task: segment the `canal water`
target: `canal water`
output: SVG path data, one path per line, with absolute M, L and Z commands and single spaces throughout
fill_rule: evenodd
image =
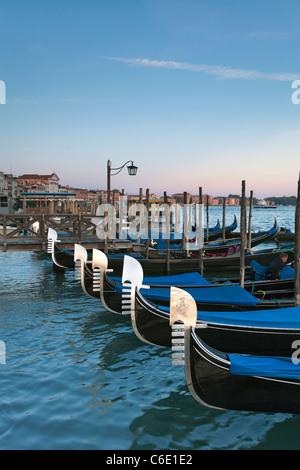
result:
M 171 351 L 142 343 L 133 333 L 129 318 L 107 312 L 97 300 L 89 298 L 84 294 L 71 269 L 61 273 L 54 272 L 49 254 L 34 252 L 0 253 L 1 288 L 0 295 L 0 341 L 5 347 L 5 355 L 0 356 L 0 450 L 28 449 L 103 450 L 149 451 L 166 450 L 188 451 L 209 449 L 214 450 L 300 449 L 300 416 L 295 415 L 211 410 L 198 404 L 188 392 L 183 368 L 171 366 Z M 294 228 L 295 207 L 255 212 L 253 225 L 256 229 L 272 227 L 276 214 L 279 226 Z M 211 212 L 211 226 L 215 223 L 219 208 Z

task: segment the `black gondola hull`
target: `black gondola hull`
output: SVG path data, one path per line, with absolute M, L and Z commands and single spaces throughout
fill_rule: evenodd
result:
M 199 342 L 196 335 L 191 333 L 189 349 L 189 363 L 185 365 L 188 381 L 188 387 L 194 397 L 201 403 L 206 406 L 229 410 L 281 413 L 300 413 L 300 400 L 299 402 L 300 382 L 296 379 L 284 379 L 235 375 L 231 373 L 226 363 L 216 351 L 212 354 L 205 349 L 199 346 Z
M 208 322 L 206 328 L 196 328 L 196 335 L 211 347 L 219 350 L 233 353 L 261 355 L 290 357 L 294 351 L 293 346 L 294 341 L 300 341 L 300 329 L 251 327 L 247 327 L 230 324 L 220 324 Z M 170 320 L 169 313 L 163 311 L 150 303 L 137 292 L 135 302 L 133 327 L 137 335 L 146 342 L 162 347 L 172 347 L 172 330 L 170 324 Z M 201 324 L 201 315 L 198 315 L 198 324 Z

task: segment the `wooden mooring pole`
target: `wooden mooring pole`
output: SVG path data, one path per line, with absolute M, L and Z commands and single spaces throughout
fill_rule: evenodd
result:
M 203 260 L 202 245 L 199 249 L 199 267 L 200 273 L 203 277 Z M 198 229 L 200 234 L 201 232 L 201 240 L 198 242 L 202 244 L 203 237 L 202 234 L 202 216 L 201 218 L 199 213 L 198 215 L 199 216 L 198 225 Z M 203 199 L 202 192 L 202 187 L 199 187 L 199 201 L 200 209 L 198 210 L 202 210 Z M 201 227 L 200 225 L 201 223 Z
M 206 228 L 207 232 L 206 233 L 206 240 L 208 243 L 209 239 L 209 197 L 207 193 L 206 206 Z
M 167 275 L 170 275 L 170 222 L 169 209 L 168 211 L 166 210 L 164 214 L 165 218 L 166 234 L 167 251 L 166 264 Z M 164 204 L 169 207 L 169 205 L 167 196 L 167 192 L 164 192 Z
M 299 265 L 300 265 L 299 261 L 300 239 L 300 173 L 299 176 L 298 183 L 297 198 L 297 202 L 295 216 L 295 244 L 294 248 L 295 256 L 295 262 L 294 266 L 295 272 L 295 282 L 294 286 L 295 294 L 295 306 L 300 306 L 300 296 L 299 273 Z
M 188 229 L 188 207 L 187 192 L 184 192 L 184 212 L 183 231 L 183 242 L 184 254 L 185 258 L 188 256 L 189 248 Z
M 248 245 L 249 250 L 251 250 L 252 237 L 251 233 L 252 227 L 252 222 L 253 204 L 253 191 L 250 191 L 250 202 L 249 215 L 248 232 L 248 242 L 247 247 Z
M 147 213 L 146 222 L 146 235 L 147 233 L 146 240 L 146 258 L 149 258 L 149 225 L 150 227 L 149 220 L 149 211 L 150 207 L 149 196 L 149 188 L 147 188 L 146 191 L 146 215 Z
M 143 208 L 143 213 L 140 212 L 139 215 L 140 219 L 140 223 L 138 229 L 137 243 L 140 243 L 140 234 L 142 230 L 142 225 L 143 225 L 141 221 L 144 219 L 144 206 Z M 143 188 L 140 188 L 139 191 L 139 207 L 141 207 L 143 203 Z
M 243 179 L 242 183 L 242 187 L 241 208 L 241 215 L 240 219 L 241 231 L 240 255 L 240 285 L 244 288 L 245 272 L 245 252 L 246 230 L 246 208 L 245 187 L 245 182 Z
M 226 197 L 223 197 L 223 218 L 222 225 L 223 223 L 222 228 L 222 239 L 225 240 L 225 232 L 226 216 Z

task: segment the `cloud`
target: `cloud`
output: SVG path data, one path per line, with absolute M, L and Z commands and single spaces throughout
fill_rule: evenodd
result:
M 112 57 L 102 56 L 102 58 L 109 60 L 122 62 L 137 66 L 156 68 L 166 69 L 185 70 L 204 73 L 216 76 L 220 79 L 241 79 L 256 80 L 260 79 L 270 81 L 292 81 L 300 78 L 300 72 L 298 75 L 290 73 L 266 73 L 254 70 L 248 70 L 230 67 L 226 66 L 212 65 L 195 64 L 183 62 L 160 60 L 155 60 L 143 58 L 132 58 Z

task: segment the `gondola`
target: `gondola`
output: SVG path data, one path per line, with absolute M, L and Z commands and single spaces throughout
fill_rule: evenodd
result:
M 196 332 L 207 344 L 218 349 L 236 353 L 290 356 L 292 352 L 292 345 L 294 341 L 300 341 L 300 307 L 280 308 L 274 309 L 257 310 L 213 311 L 198 311 L 198 320 Z M 135 288 L 136 292 L 134 306 L 129 305 L 133 328 L 137 336 L 143 341 L 157 346 L 166 347 L 171 347 L 172 332 L 169 323 L 169 309 L 165 307 L 159 307 L 151 303 L 140 294 L 139 290 Z M 198 328 L 204 322 L 208 324 L 206 329 Z
M 59 245 L 61 241 L 58 239 L 58 235 L 56 231 L 50 228 L 49 227 L 48 234 L 48 239 L 47 252 L 51 255 L 54 267 L 58 270 L 71 269 L 75 269 L 74 254 L 74 250 L 70 250 L 62 249 Z M 116 254 L 111 253 L 106 255 L 110 258 L 117 258 L 122 264 L 124 256 L 124 253 L 120 253 Z M 143 257 L 138 253 L 130 253 L 129 255 L 134 257 L 138 259 Z M 91 261 L 92 257 L 92 248 L 87 251 L 88 260 Z
M 138 258 L 144 270 L 145 276 L 152 276 L 173 275 L 196 271 L 200 272 L 199 254 L 197 252 L 188 257 L 182 257 L 178 254 L 172 257 L 172 255 L 168 261 L 166 257 L 154 258 L 147 258 L 140 254 Z M 222 270 L 228 270 L 237 271 L 240 267 L 240 252 L 224 254 L 220 256 L 203 254 L 203 266 L 205 272 L 216 272 Z M 256 261 L 262 265 L 269 266 L 272 260 L 278 256 L 285 250 L 288 255 L 288 263 L 292 262 L 294 258 L 293 244 L 286 247 L 276 248 L 265 248 L 261 250 L 257 250 L 250 252 L 246 249 L 244 258 L 245 262 L 245 267 L 248 269 L 252 261 Z M 110 267 L 116 276 L 122 276 L 123 258 L 116 255 L 110 258 Z
M 210 241 L 215 240 L 222 237 L 223 233 L 223 227 L 220 226 L 219 219 L 214 227 L 210 227 L 208 231 L 208 238 Z M 148 237 L 155 242 L 165 240 L 164 232 L 158 231 L 150 231 Z M 178 245 L 184 239 L 184 234 L 170 231 L 170 238 L 171 242 Z M 229 237 L 232 232 L 237 228 L 238 222 L 235 214 L 234 219 L 231 225 L 225 226 L 225 236 Z M 128 238 L 133 241 L 140 240 L 138 241 L 145 242 L 146 240 L 146 233 L 141 233 L 138 238 L 128 234 Z M 188 235 L 189 238 L 194 238 L 197 231 L 197 227 L 193 226 L 191 231 Z M 207 239 L 207 229 L 206 226 L 203 230 L 203 236 Z
M 204 235 L 204 243 L 202 247 L 202 251 L 205 256 L 220 256 L 231 255 L 240 251 L 241 239 L 240 237 L 233 237 L 223 240 L 219 240 L 222 236 L 222 230 L 221 228 L 214 232 L 214 236 L 209 236 L 209 240 L 207 242 L 205 232 Z M 251 237 L 251 248 L 252 248 L 262 243 L 267 242 L 275 238 L 279 230 L 276 217 L 273 227 L 269 230 L 256 233 L 253 233 Z M 169 249 L 175 253 L 183 250 L 184 248 L 182 240 L 171 240 Z M 197 243 L 197 239 L 190 234 L 188 238 L 189 242 L 189 250 L 198 251 Z M 167 250 L 167 245 L 166 241 L 162 239 L 158 239 L 156 242 L 156 248 L 161 251 Z M 233 235 L 232 231 L 237 225 L 237 221 L 235 216 L 235 222 L 232 226 L 231 231 L 227 226 L 227 233 L 225 230 L 225 236 L 229 234 L 229 233 Z
M 267 268 L 261 266 L 254 261 L 250 263 L 251 268 L 245 277 L 244 289 L 261 299 L 272 299 L 276 294 L 276 299 L 287 298 L 292 298 L 294 295 L 294 271 L 290 266 L 286 266 L 282 271 L 280 279 L 272 280 L 266 280 L 261 274 L 261 269 L 265 272 Z M 233 278 L 228 278 L 212 282 L 207 281 L 198 271 L 190 272 L 177 275 L 146 277 L 144 283 L 155 288 L 160 288 L 174 285 L 184 288 L 222 285 L 227 283 L 232 284 L 239 284 L 239 279 Z M 115 276 L 114 268 L 109 270 L 113 273 L 113 277 L 105 275 L 105 269 L 103 270 L 104 292 L 116 291 L 116 282 L 121 281 L 121 277 Z M 93 250 L 93 257 L 95 265 L 100 271 L 104 266 L 112 268 L 112 259 L 110 258 L 103 263 L 101 262 L 102 256 L 101 254 L 97 265 L 97 259 L 99 250 Z M 86 277 L 92 277 L 91 270 Z M 122 270 L 122 274 L 124 267 L 124 259 L 123 257 Z M 275 252 L 277 257 L 280 252 L 280 250 Z M 137 261 L 142 265 L 141 260 Z M 88 284 L 91 281 L 87 279 Z
M 142 265 L 146 276 L 155 276 L 185 274 L 183 273 L 200 271 L 198 256 L 194 257 L 183 258 L 178 256 L 172 257 L 168 260 L 165 255 L 159 258 L 147 258 L 140 253 L 130 253 L 130 255 L 138 259 Z M 69 250 L 64 250 L 60 248 L 56 232 L 53 230 L 50 235 L 50 228 L 48 234 L 48 252 L 52 253 L 53 263 L 60 268 L 74 268 L 74 252 Z M 232 269 L 237 270 L 240 265 L 240 253 L 234 253 L 223 256 L 203 256 L 203 263 L 205 271 L 217 270 L 226 268 L 228 270 Z M 266 250 L 256 251 L 251 254 L 245 252 L 245 267 L 249 266 L 252 260 L 256 260 L 262 264 L 269 264 L 274 257 L 278 256 L 282 249 L 270 249 Z M 120 253 L 109 253 L 110 267 L 113 271 L 115 276 L 122 276 L 124 254 Z M 289 262 L 293 261 L 294 258 L 292 250 L 289 250 Z M 91 256 L 91 251 L 88 255 Z
M 217 229 L 213 230 L 209 230 L 208 233 L 208 240 L 210 241 L 215 240 L 222 237 L 223 235 L 223 227 L 220 226 L 220 223 Z M 231 233 L 236 229 L 238 225 L 237 219 L 235 214 L 233 223 L 227 226 L 225 226 L 225 238 L 226 238 L 230 237 Z M 207 231 L 204 227 L 203 232 L 204 238 L 207 239 Z
M 265 293 L 266 300 L 260 300 L 260 291 L 257 295 L 249 293 L 238 284 L 211 284 L 207 281 L 198 273 L 189 273 L 185 275 L 148 278 L 144 278 L 141 263 L 133 258 L 125 256 L 124 259 L 122 279 L 116 280 L 107 275 L 108 269 L 108 259 L 104 253 L 95 249 L 93 253 L 92 270 L 93 268 L 94 279 L 98 284 L 96 289 L 92 291 L 91 272 L 88 274 L 86 269 L 83 289 L 84 291 L 88 291 L 90 296 L 99 297 L 99 292 L 102 303 L 106 309 L 116 313 L 122 313 L 122 293 L 124 282 L 127 280 L 134 284 L 137 273 L 145 286 L 146 284 L 148 289 L 141 289 L 140 294 L 153 304 L 163 306 L 168 306 L 170 301 L 170 289 L 171 285 L 178 286 L 191 293 L 197 304 L 198 310 L 210 310 L 214 311 L 221 310 L 229 311 L 234 310 L 256 310 L 271 309 L 293 306 L 295 302 L 289 297 L 290 293 L 289 291 L 284 298 L 274 300 L 274 292 L 270 300 Z M 280 292 L 283 298 L 286 291 Z M 82 257 L 82 262 L 84 262 L 84 257 Z M 79 247 L 81 251 L 84 248 Z
M 296 350 L 293 356 L 290 352 L 289 357 L 258 356 L 235 354 L 218 350 L 207 345 L 199 336 L 196 329 L 197 311 L 192 299 L 184 292 L 177 288 L 172 288 L 170 312 L 174 332 L 173 349 L 173 365 L 184 364 L 187 385 L 191 394 L 198 402 L 207 407 L 225 410 L 230 410 L 279 413 L 300 413 L 299 393 L 300 389 L 300 365 Z M 203 332 L 207 326 L 203 324 Z
M 208 232 L 208 239 L 207 236 L 207 229 L 203 227 L 203 234 L 204 240 L 213 241 L 217 240 L 223 237 L 223 227 L 220 226 L 219 222 L 214 228 L 210 228 Z M 170 240 L 171 244 L 171 248 L 170 249 L 175 251 L 178 250 L 183 249 L 183 234 L 176 236 L 176 238 L 172 236 Z M 154 239 L 156 248 L 160 250 L 167 250 L 167 245 L 165 237 L 159 236 L 155 237 L 150 234 L 149 238 Z M 238 224 L 237 219 L 235 214 L 234 216 L 234 220 L 232 224 L 225 227 L 224 233 L 226 238 L 230 238 L 232 232 L 236 229 Z M 189 234 L 188 238 L 191 243 L 195 242 L 196 238 L 196 228 L 195 226 L 193 232 Z M 142 241 L 146 241 L 143 238 Z
M 264 310 L 259 310 L 254 307 L 250 310 L 244 310 L 235 308 L 231 311 L 198 311 L 197 331 L 204 322 L 208 325 L 206 329 L 199 329 L 199 334 L 210 346 L 229 351 L 241 353 L 259 354 L 267 348 L 267 354 L 279 354 L 283 356 L 291 355 L 291 346 L 294 340 L 300 340 L 300 307 L 292 307 L 284 308 L 275 301 L 272 309 L 265 306 Z M 106 309 L 119 314 L 130 315 L 135 334 L 144 342 L 163 347 L 171 347 L 172 332 L 170 326 L 169 307 L 157 306 L 142 295 L 140 290 L 150 288 L 143 284 L 143 273 L 131 262 L 129 271 L 125 272 L 123 277 L 122 296 L 117 296 L 114 289 L 108 290 L 102 274 L 96 277 L 98 284 L 98 295 Z M 103 263 L 107 263 L 107 259 L 103 253 L 99 252 Z M 197 303 L 193 300 L 197 309 Z
M 47 252 L 51 255 L 53 263 L 53 267 L 58 270 L 60 269 L 73 268 L 75 267 L 74 262 L 74 255 L 70 251 L 61 249 L 59 246 L 60 241 L 57 233 L 54 229 L 50 228 L 49 227 L 47 235 L 48 242 L 47 247 Z
M 190 272 L 200 272 L 199 257 L 179 258 L 170 258 L 168 261 L 166 257 L 158 258 L 147 258 L 138 253 L 135 258 L 139 260 L 143 268 L 145 275 L 149 277 L 154 276 L 173 275 L 182 274 Z M 221 270 L 231 271 L 235 271 L 239 270 L 240 264 L 240 253 L 235 253 L 231 255 L 217 257 L 203 256 L 204 272 L 217 272 Z M 262 264 L 269 265 L 274 258 L 280 255 L 284 248 L 277 249 L 258 250 L 250 254 L 245 253 L 245 267 L 248 268 L 252 260 L 256 260 Z M 110 267 L 113 271 L 115 276 L 121 276 L 122 274 L 124 255 L 109 256 L 109 261 Z M 290 249 L 288 252 L 289 257 L 288 262 L 294 261 L 294 253 Z
M 206 255 L 213 254 L 231 254 L 240 249 L 241 238 L 232 238 L 222 241 L 218 241 L 207 243 L 203 245 L 202 250 Z M 277 219 L 275 217 L 274 225 L 270 230 L 258 232 L 251 235 L 251 247 L 253 247 L 270 240 L 274 239 L 278 232 L 279 228 L 277 223 Z
M 198 311 L 197 334 L 199 328 L 205 321 L 207 328 L 199 330 L 199 334 L 206 343 L 217 349 L 246 354 L 259 354 L 263 352 L 268 355 L 276 355 L 289 356 L 291 352 L 291 345 L 296 340 L 300 340 L 300 307 L 291 306 L 284 308 L 275 301 L 274 308 L 267 308 L 264 304 L 264 309 L 259 309 L 254 306 L 251 310 L 244 310 L 235 308 L 230 311 L 220 311 L 202 310 Z M 137 336 L 142 340 L 153 345 L 170 347 L 172 334 L 169 322 L 170 318 L 168 307 L 158 306 L 147 299 L 140 292 L 144 288 L 142 270 L 132 269 L 123 275 L 123 291 L 122 314 L 130 314 L 133 328 Z M 115 313 L 120 313 L 119 306 Z M 195 300 L 192 300 L 198 308 Z

